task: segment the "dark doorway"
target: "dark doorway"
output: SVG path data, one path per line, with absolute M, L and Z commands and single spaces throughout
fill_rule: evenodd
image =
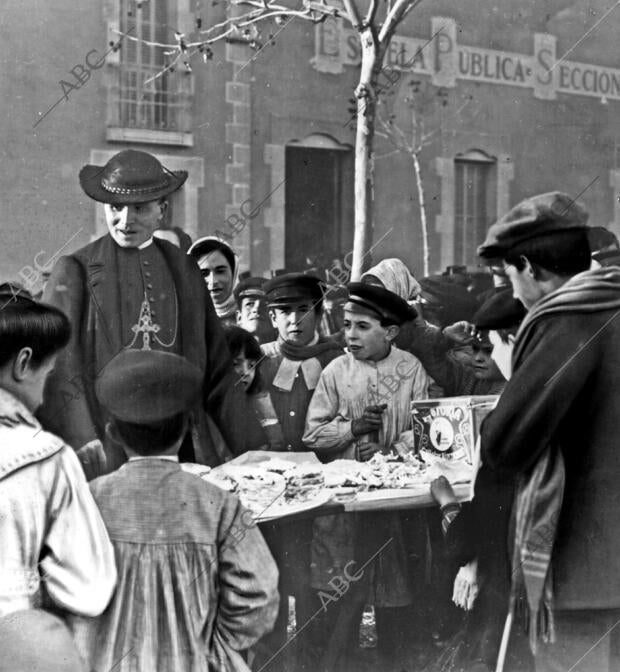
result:
M 332 266 L 334 259 L 341 259 L 352 249 L 353 233 L 353 152 L 345 148 L 335 149 L 291 145 L 286 147 L 285 164 L 286 177 L 285 190 L 285 264 L 288 271 L 301 271 L 311 268 L 326 269 Z

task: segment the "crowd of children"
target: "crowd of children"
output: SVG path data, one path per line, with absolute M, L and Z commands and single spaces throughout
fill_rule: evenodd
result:
M 289 670 L 328 672 L 359 668 L 359 631 L 365 610 L 372 605 L 377 638 L 377 669 L 396 672 L 412 668 L 412 640 L 439 654 L 430 635 L 448 621 L 449 597 L 436 585 L 422 598 L 420 588 L 442 572 L 455 580 L 452 601 L 472 615 L 436 636 L 453 639 L 428 669 L 492 670 L 497 659 L 510 587 L 508 558 L 505 549 L 515 482 L 481 465 L 472 503 L 460 504 L 445 477 L 430 486 L 440 512 L 342 514 L 255 525 L 236 497 L 198 478 L 178 461 L 204 374 L 186 358 L 172 352 L 126 349 L 111 359 L 98 376 L 94 392 L 111 421 L 106 430 L 122 446 L 128 460 L 116 470 L 87 484 L 74 451 L 34 419 L 56 357 L 70 339 L 70 324 L 60 310 L 33 300 L 26 292 L 8 283 L 0 287 L 0 415 L 0 488 L 10 516 L 0 516 L 0 617 L 0 638 L 15 644 L 17 622 L 26 624 L 55 651 L 47 669 L 136 672 L 155 670 L 285 672 Z M 503 285 L 488 290 L 482 303 L 461 285 L 451 306 L 439 306 L 440 279 L 418 283 L 400 259 L 385 259 L 346 287 L 339 325 L 332 320 L 335 333 L 324 333 L 324 282 L 310 273 L 283 273 L 271 279 L 245 278 L 235 285 L 236 257 L 222 242 L 205 239 L 193 249 L 211 292 L 222 294 L 216 306 L 239 385 L 267 439 L 264 448 L 282 453 L 313 452 L 323 463 L 339 459 L 367 461 L 377 454 L 411 445 L 411 402 L 435 396 L 500 395 L 511 376 L 511 348 L 526 310 Z M 531 670 L 533 662 L 519 638 L 513 638 L 505 659 L 507 670 Z M 13 670 L 29 669 L 23 657 Z M 431 611 L 440 618 L 424 624 Z M 347 587 L 334 595 L 335 584 Z

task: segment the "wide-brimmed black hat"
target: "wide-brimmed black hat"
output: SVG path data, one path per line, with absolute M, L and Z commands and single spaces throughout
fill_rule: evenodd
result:
M 128 349 L 122 351 L 105 366 L 95 384 L 95 392 L 100 403 L 115 417 L 123 421 L 138 424 L 150 424 L 165 420 L 190 410 L 197 399 L 202 387 L 203 376 L 200 369 L 183 357 L 164 351 Z
M 370 313 L 387 324 L 401 325 L 405 322 L 415 319 L 417 315 L 416 310 L 397 294 L 378 286 L 362 282 L 352 282 L 347 285 L 349 295 L 345 310 L 357 311 L 361 308 L 364 313 Z
M 181 187 L 188 177 L 187 170 L 171 171 L 164 167 L 157 158 L 146 152 L 128 149 L 117 153 L 104 166 L 86 165 L 80 171 L 79 178 L 82 188 L 89 197 L 97 201 L 114 205 L 123 205 L 153 201 L 169 195 Z

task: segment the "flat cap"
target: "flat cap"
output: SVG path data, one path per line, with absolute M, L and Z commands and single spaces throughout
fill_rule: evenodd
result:
M 324 292 L 324 284 L 322 280 L 315 276 L 302 273 L 289 273 L 272 278 L 264 285 L 268 306 L 275 306 L 285 304 L 293 301 L 310 300 L 313 304 L 318 305 L 322 303 Z
M 522 201 L 490 227 L 486 239 L 483 244 L 478 247 L 478 256 L 487 259 L 502 258 L 505 253 L 516 246 L 524 242 L 540 236 L 569 230 L 586 228 L 588 215 L 585 209 L 567 194 L 555 191 L 534 196 Z
M 345 310 L 370 314 L 386 323 L 400 325 L 416 318 L 417 312 L 406 301 L 396 294 L 379 286 L 361 282 L 354 282 L 347 285 L 349 293 L 348 301 L 345 305 Z
M 234 296 L 237 303 L 240 307 L 243 298 L 253 297 L 262 298 L 266 297 L 265 284 L 269 281 L 265 278 L 261 277 L 247 277 L 239 281 L 234 290 Z
M 518 326 L 526 315 L 526 310 L 521 302 L 513 297 L 512 289 L 508 288 L 497 292 L 487 299 L 473 316 L 472 321 L 478 330 L 491 330 L 510 329 Z
M 115 417 L 120 420 L 137 424 L 148 424 L 168 419 L 191 408 L 198 397 L 202 386 L 203 376 L 200 370 L 185 358 L 174 354 L 162 351 L 128 349 L 120 352 L 103 369 L 95 384 L 96 395 L 101 404 Z

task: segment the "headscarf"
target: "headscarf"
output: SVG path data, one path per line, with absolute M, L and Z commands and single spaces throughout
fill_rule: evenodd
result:
M 372 276 L 376 278 L 383 284 L 384 288 L 396 294 L 401 298 L 409 302 L 415 301 L 421 291 L 421 286 L 401 260 L 397 258 L 390 258 L 381 261 L 361 276 L 362 282 L 368 276 Z
M 201 258 L 209 254 L 217 251 L 221 252 L 228 262 L 232 272 L 231 294 L 222 301 L 213 301 L 217 316 L 221 319 L 228 318 L 235 314 L 237 308 L 237 304 L 234 295 L 234 289 L 238 281 L 239 267 L 239 259 L 232 246 L 222 240 L 216 236 L 205 236 L 195 241 L 189 249 L 188 254 L 192 256 L 199 262 Z

